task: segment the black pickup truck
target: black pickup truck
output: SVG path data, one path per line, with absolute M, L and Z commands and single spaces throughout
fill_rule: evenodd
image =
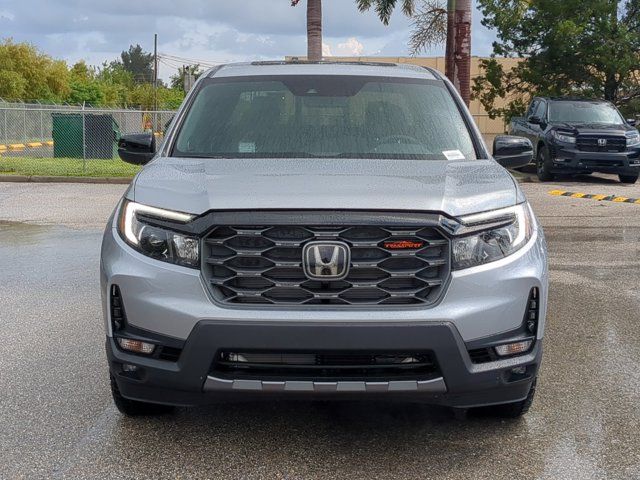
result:
M 635 126 L 636 120 L 625 120 L 616 107 L 607 101 L 569 98 L 549 98 L 535 97 L 532 102 L 525 117 L 512 119 L 509 134 L 528 138 L 533 142 L 538 176 L 541 181 L 552 181 L 555 174 L 586 174 L 597 172 L 617 174 L 623 183 L 636 183 L 640 172 L 640 135 Z

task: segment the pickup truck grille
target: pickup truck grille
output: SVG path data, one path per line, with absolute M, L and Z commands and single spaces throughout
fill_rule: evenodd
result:
M 392 305 L 430 305 L 438 299 L 450 273 L 450 241 L 434 227 L 414 226 L 385 226 L 339 225 L 315 226 L 299 225 L 243 226 L 220 225 L 213 228 L 203 241 L 203 275 L 215 298 L 222 303 L 233 305 L 299 305 L 311 308 L 315 306 Z M 317 241 L 343 242 L 350 248 L 350 266 L 348 275 L 342 280 L 311 280 L 305 274 L 303 267 L 303 249 L 306 243 Z
M 622 152 L 626 151 L 626 137 L 620 136 L 609 136 L 587 135 L 579 135 L 576 144 L 578 150 L 588 152 Z M 599 140 L 606 140 L 606 145 L 603 146 L 599 144 Z

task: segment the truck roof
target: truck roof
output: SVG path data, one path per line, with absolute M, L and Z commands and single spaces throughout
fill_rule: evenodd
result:
M 293 75 L 348 75 L 405 78 L 417 78 L 435 80 L 442 80 L 442 76 L 435 69 L 409 64 L 374 62 L 349 62 L 327 61 L 314 62 L 294 60 L 292 61 L 264 61 L 226 64 L 215 67 L 208 71 L 205 76 L 210 78 L 246 76 Z

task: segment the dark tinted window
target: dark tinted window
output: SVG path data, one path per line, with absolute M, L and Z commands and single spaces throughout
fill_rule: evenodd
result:
M 534 114 L 533 115 L 537 116 L 541 119 L 545 119 L 546 118 L 547 102 L 543 100 L 538 103 Z
M 580 123 L 613 124 L 620 125 L 625 123 L 623 118 L 615 107 L 608 103 L 580 101 L 558 101 L 550 103 L 549 110 L 549 121 L 554 122 Z
M 471 136 L 453 99 L 441 81 L 349 76 L 279 76 L 219 79 L 208 80 L 199 91 L 185 120 L 174 146 L 173 156 L 212 157 L 323 157 L 449 159 L 461 158 L 472 159 L 476 156 Z

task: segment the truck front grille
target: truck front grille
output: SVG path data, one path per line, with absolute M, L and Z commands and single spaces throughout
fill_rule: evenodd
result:
M 203 241 L 203 274 L 215 298 L 221 302 L 233 305 L 300 305 L 304 306 L 401 305 L 430 305 L 439 298 L 450 271 L 450 241 L 434 227 L 416 226 L 372 226 L 350 225 L 304 226 L 296 225 L 252 226 L 219 225 L 213 228 Z M 338 241 L 348 245 L 350 252 L 350 266 L 348 275 L 343 279 L 334 281 L 312 280 L 305 275 L 302 262 L 304 244 L 316 241 Z
M 609 136 L 587 135 L 579 135 L 577 138 L 576 145 L 578 150 L 588 152 L 622 152 L 626 151 L 626 137 L 622 136 Z M 606 145 L 601 145 L 598 143 L 602 140 L 606 141 Z

